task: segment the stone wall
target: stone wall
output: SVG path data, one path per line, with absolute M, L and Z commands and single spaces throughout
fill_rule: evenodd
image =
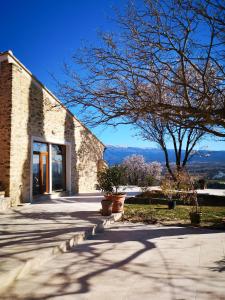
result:
M 12 106 L 11 102 L 12 72 L 12 66 L 4 62 L 0 64 L 0 182 L 1 188 L 5 190 L 7 197 L 9 194 L 9 189 L 10 167 L 10 149 L 11 129 L 10 131 L 11 125 L 11 110 Z
M 52 94 L 47 91 L 33 76 L 16 63 L 9 63 L 7 68 L 12 69 L 11 81 L 12 85 L 11 127 L 11 137 L 8 135 L 4 142 L 11 143 L 10 160 L 10 175 L 9 194 L 14 204 L 18 204 L 19 202 L 30 201 L 31 188 L 30 184 L 31 172 L 31 151 L 32 137 L 40 138 L 46 141 L 58 143 L 69 143 L 71 146 L 71 193 L 82 192 L 93 192 L 95 189 L 98 160 L 102 159 L 104 147 L 93 134 L 88 130 L 63 107 L 57 101 Z M 10 113 L 4 112 L 9 117 L 3 117 L 9 119 Z M 5 128 L 10 128 L 8 124 Z M 0 147 L 0 154 L 2 149 Z
M 104 147 L 93 135 L 80 124 L 78 123 L 76 127 L 76 133 L 77 141 L 76 146 L 78 169 L 79 179 L 78 183 L 79 187 L 79 192 L 82 193 L 92 192 L 96 191 L 95 186 L 97 182 L 97 174 L 99 163 L 103 158 Z

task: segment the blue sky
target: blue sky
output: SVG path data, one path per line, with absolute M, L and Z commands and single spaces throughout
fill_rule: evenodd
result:
M 83 41 L 87 41 L 93 43 L 97 42 L 97 31 L 102 30 L 114 30 L 115 26 L 109 17 L 113 15 L 113 5 L 122 8 L 126 4 L 126 0 L 67 0 L 63 1 L 59 0 L 41 0 L 37 1 L 31 0 L 10 0 L 12 1 L 1 1 L 1 10 L 0 27 L 1 25 L 0 52 L 11 49 L 16 57 L 41 81 L 52 91 L 56 89 L 55 84 L 50 74 L 54 74 L 58 79 L 63 78 L 63 73 L 62 68 L 63 62 L 69 62 L 72 55 L 76 49 L 80 47 Z M 120 126 L 115 129 L 111 128 L 105 129 L 101 128 L 97 128 L 93 130 L 102 141 L 106 144 L 129 146 L 148 147 L 155 147 L 154 143 L 143 141 L 135 135 L 134 130 L 129 126 Z M 225 150 L 225 143 L 211 138 L 209 138 L 198 148 L 210 150 Z

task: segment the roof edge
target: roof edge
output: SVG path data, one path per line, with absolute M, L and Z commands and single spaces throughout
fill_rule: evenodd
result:
M 9 63 L 13 63 L 13 61 L 15 61 L 17 65 L 18 65 L 30 75 L 34 81 L 36 81 L 41 87 L 42 88 L 59 103 L 59 105 L 67 111 L 67 113 L 79 123 L 93 136 L 106 148 L 106 147 L 100 139 L 85 125 L 63 104 L 45 85 L 31 72 L 26 68 L 24 64 L 20 62 L 20 60 L 15 57 L 12 51 L 13 50 L 6 50 L 8 51 L 0 52 L 0 63 L 4 61 L 8 60 Z

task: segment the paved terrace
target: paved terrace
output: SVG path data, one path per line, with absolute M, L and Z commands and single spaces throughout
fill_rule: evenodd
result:
M 96 226 L 100 224 L 103 219 L 99 212 L 101 206 L 100 202 L 102 197 L 100 194 L 88 194 L 72 197 L 62 197 L 57 199 L 37 201 L 32 204 L 23 205 L 0 213 L 0 280 L 1 282 L 0 289 L 14 278 L 23 276 L 28 271 L 32 268 L 39 265 L 50 258 L 51 255 L 65 251 L 87 235 L 93 234 Z
M 23 276 L 26 272 L 47 260 L 52 253 L 66 252 L 67 248 L 71 248 L 75 242 L 75 244 L 85 237 L 93 234 L 97 225 L 101 225 L 104 219 L 99 212 L 101 206 L 100 202 L 103 197 L 99 192 L 94 194 L 81 194 L 77 196 L 60 197 L 55 199 L 34 201 L 32 204 L 26 204 L 0 213 L 0 280 L 1 282 L 0 289 L 14 278 Z M 137 195 L 137 191 L 127 191 L 127 196 Z M 26 265 L 25 269 L 21 270 L 25 263 Z
M 220 300 L 225 299 L 225 233 L 221 231 L 171 226 L 158 226 L 138 224 L 126 224 L 118 223 L 103 233 L 97 235 L 72 249 L 72 251 L 58 256 L 44 265 L 37 272 L 32 272 L 26 280 L 18 280 L 1 298 L 5 300 L 38 300 L 57 299 L 70 300 L 74 299 L 83 300 L 139 300 L 143 299 L 166 300 L 201 300 Z
M 0 299 L 30 299 L 91 299 L 166 299 L 180 300 L 185 299 L 225 299 L 225 233 L 220 231 L 170 226 L 166 227 L 137 224 L 120 224 L 72 248 L 75 233 L 92 232 L 93 227 L 103 219 L 99 214 L 101 194 L 81 195 L 74 197 L 67 197 L 41 202 L 12 209 L 0 215 L 1 236 L 0 243 L 0 272 L 1 288 L 9 278 L 16 275 L 18 279 L 9 289 L 6 293 L 0 292 Z M 29 258 L 31 263 L 27 268 L 32 267 L 32 271 L 25 279 L 21 278 L 26 272 L 26 268 L 21 273 L 15 274 L 19 266 L 24 264 Z M 68 240 L 72 241 L 70 245 L 70 252 L 57 255 L 61 252 L 65 252 L 68 245 L 64 243 Z M 52 255 L 50 260 L 48 253 L 55 248 L 56 255 Z M 135 195 L 134 190 L 128 195 Z

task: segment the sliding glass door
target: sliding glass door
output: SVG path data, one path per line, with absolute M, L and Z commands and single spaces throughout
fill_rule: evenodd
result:
M 66 190 L 66 147 L 63 145 L 53 144 L 38 142 L 33 142 L 33 168 L 32 166 L 33 172 L 33 195 L 45 194 L 53 191 L 57 191 L 57 192 Z
M 66 174 L 65 170 L 66 162 L 66 147 L 62 145 L 60 145 L 52 144 L 52 190 L 55 191 L 62 191 L 66 189 Z
M 33 145 L 33 194 L 35 195 L 48 193 L 49 191 L 49 159 L 48 144 L 44 143 L 35 142 Z

